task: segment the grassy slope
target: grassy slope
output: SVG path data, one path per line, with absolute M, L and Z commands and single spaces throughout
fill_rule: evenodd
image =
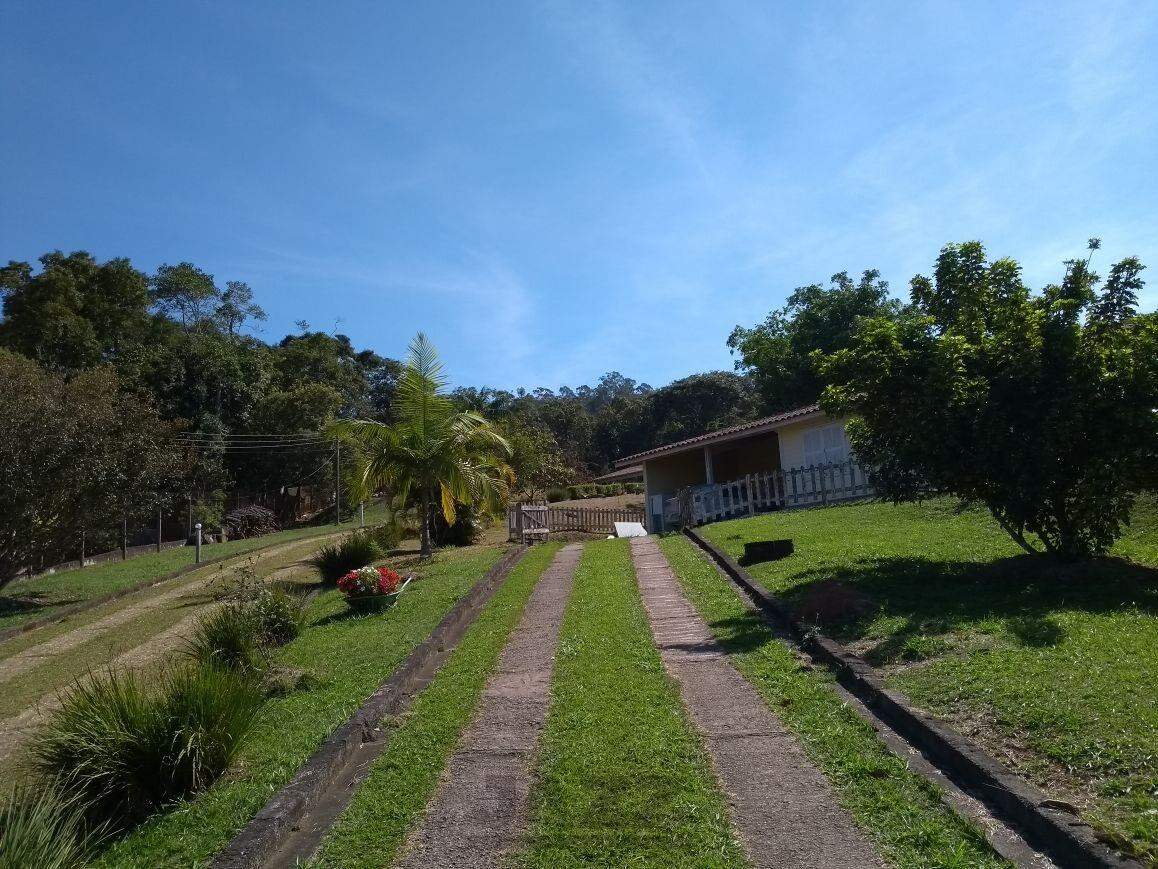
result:
M 746 862 L 730 830 L 724 800 L 714 782 L 704 749 L 684 718 L 677 688 L 666 675 L 652 640 L 638 591 L 626 541 L 599 541 L 587 546 L 575 578 L 575 589 L 565 617 L 552 690 L 552 702 L 543 738 L 539 780 L 534 791 L 527 848 L 516 860 L 527 867 L 607 866 L 612 867 L 740 867 Z
M 197 798 L 151 820 L 109 849 L 96 865 L 113 867 L 186 867 L 204 861 L 225 845 L 279 787 L 289 781 L 312 751 L 381 683 L 498 558 L 499 549 L 473 550 L 466 553 L 445 552 L 421 572 L 421 580 L 412 584 L 396 608 L 381 616 L 351 617 L 338 591 L 325 592 L 312 605 L 309 625 L 300 637 L 280 651 L 281 664 L 310 672 L 317 679 L 317 685 L 265 703 L 255 728 L 246 739 L 239 764 L 229 776 Z
M 390 865 L 407 832 L 415 825 L 435 789 L 449 756 L 455 748 L 510 633 L 518 621 L 537 580 L 560 547 L 550 544 L 534 548 L 520 563 L 472 627 L 434 681 L 421 694 L 391 736 L 387 751 L 374 763 L 369 776 L 330 833 L 314 865 L 349 869 Z
M 52 615 L 55 610 L 160 577 L 193 563 L 194 557 L 193 547 L 179 547 L 161 552 L 138 556 L 125 561 L 112 561 L 81 569 L 75 569 L 14 582 L 0 589 L 0 630 L 14 627 L 28 620 Z M 283 531 L 257 538 L 236 540 L 202 547 L 204 560 L 230 555 L 240 555 L 260 547 L 332 533 L 339 528 L 330 524 Z M 367 522 L 376 521 L 383 513 L 381 507 L 367 509 Z M 356 527 L 356 522 L 344 524 L 344 528 Z
M 15 715 L 43 696 L 65 687 L 84 674 L 105 664 L 187 618 L 199 607 L 212 602 L 217 577 L 212 588 L 193 588 L 59 655 L 47 656 L 36 666 L 4 682 L 0 700 L 0 717 Z M 64 624 L 47 626 L 42 630 L 18 636 L 0 645 L 0 656 L 14 653 L 20 649 L 44 641 L 153 596 L 142 592 L 105 607 L 99 607 Z M 279 556 L 255 562 L 255 573 L 263 577 L 282 567 L 294 564 L 315 548 L 308 540 Z M 214 568 L 223 583 L 233 573 L 224 565 Z M 314 570 L 303 566 L 298 573 L 314 579 Z
M 935 790 L 915 774 L 876 737 L 874 730 L 847 707 L 832 688 L 832 680 L 825 672 L 804 670 L 790 650 L 776 639 L 758 616 L 746 608 L 732 586 L 726 583 L 705 556 L 685 537 L 668 537 L 660 543 L 684 589 L 742 673 L 753 684 L 785 724 L 796 733 L 811 759 L 828 775 L 845 806 L 893 866 L 977 867 L 1002 865 L 978 831 L 944 806 Z
M 1140 854 L 1158 859 L 1158 620 L 1158 510 L 1152 500 L 1139 505 L 1132 527 L 1107 559 L 1074 566 L 1022 555 L 982 510 L 955 514 L 949 502 L 900 506 L 871 504 L 770 515 L 707 526 L 708 536 L 737 556 L 744 540 L 791 536 L 797 551 L 790 559 L 751 567 L 751 572 L 773 591 L 797 600 L 823 579 L 837 579 L 867 596 L 872 606 L 865 616 L 824 626 L 826 631 L 855 647 L 886 672 L 890 684 L 983 741 L 1027 777 L 1083 806 L 1087 817 L 1117 841 L 1131 840 Z

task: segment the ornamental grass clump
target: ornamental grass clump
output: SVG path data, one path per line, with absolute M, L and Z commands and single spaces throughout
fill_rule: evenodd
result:
M 39 869 L 71 869 L 85 865 L 93 843 L 101 837 L 103 830 L 91 826 L 86 816 L 85 805 L 76 795 L 67 795 L 55 781 L 41 784 L 19 784 L 12 786 L 0 804 L 0 869 L 23 869 L 30 866 Z
M 324 581 L 332 584 L 350 571 L 383 557 L 384 553 L 372 534 L 367 532 L 353 532 L 337 543 L 324 546 L 310 560 Z
M 58 781 L 62 789 L 90 807 L 94 816 L 122 824 L 210 786 L 230 765 L 262 702 L 261 688 L 253 678 L 218 667 L 196 664 L 167 671 L 151 691 L 133 673 L 94 675 L 71 691 L 31 745 L 38 770 Z
M 205 665 L 219 667 L 238 672 L 255 672 L 264 668 L 259 634 L 260 626 L 254 606 L 250 604 L 231 603 L 214 610 L 200 618 L 190 637 L 185 641 L 185 651 L 188 656 Z

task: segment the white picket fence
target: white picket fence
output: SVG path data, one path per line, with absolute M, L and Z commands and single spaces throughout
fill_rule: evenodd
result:
M 871 496 L 875 493 L 868 475 L 857 463 L 850 460 L 845 462 L 778 470 L 750 475 L 728 482 L 687 487 L 678 493 L 680 521 L 686 525 L 696 526 L 710 522 L 784 508 L 827 505 Z

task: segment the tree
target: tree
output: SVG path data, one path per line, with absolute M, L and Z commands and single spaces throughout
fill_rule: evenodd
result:
M 265 311 L 253 301 L 253 292 L 247 283 L 239 281 L 227 281 L 225 290 L 220 297 L 220 302 L 214 314 L 215 318 L 226 330 L 230 336 L 235 335 L 238 329 L 248 320 L 264 321 L 266 317 Z
M 758 400 L 754 386 L 750 379 L 731 372 L 717 371 L 685 377 L 655 391 L 651 396 L 651 412 L 656 424 L 653 440 L 656 445 L 669 443 L 750 420 L 755 416 Z
M 874 317 L 861 323 L 847 349 L 815 356 L 818 368 L 829 381 L 821 403 L 829 413 L 853 413 L 847 432 L 859 460 L 871 468 L 877 490 L 898 502 L 946 492 L 987 506 L 997 521 L 1028 552 L 1043 550 L 1071 559 L 1105 553 L 1128 520 L 1133 501 L 1158 453 L 1158 317 L 1135 313 L 1142 264 L 1132 257 L 1115 264 L 1101 293 L 1087 260 L 1068 261 L 1063 280 L 1034 296 L 1022 282 L 1019 264 L 1008 258 L 988 263 L 981 243 L 950 244 L 941 251 L 933 279 L 917 276 L 911 282 L 912 303 L 899 317 Z
M 503 424 L 504 435 L 511 447 L 510 465 L 514 473 L 517 488 L 530 500 L 536 500 L 542 497 L 547 489 L 568 484 L 573 474 L 552 433 L 546 426 L 531 422 L 521 417 L 515 417 Z
M 146 277 L 123 258 L 100 263 L 83 250 L 66 255 L 57 250 L 40 258 L 41 271 L 34 275 L 29 263 L 11 262 L 0 270 L 0 294 L 4 295 L 3 321 L 0 325 L 0 343 L 48 367 L 66 372 L 111 362 L 121 367 L 126 354 L 140 344 L 147 325 L 148 290 Z
M 494 510 L 501 509 L 509 494 L 513 474 L 506 462 L 510 455 L 510 445 L 484 417 L 473 411 L 459 411 L 444 390 L 446 382 L 436 350 L 422 332 L 411 342 L 409 358 L 396 387 L 393 425 L 368 420 L 340 421 L 330 428 L 337 436 L 350 439 L 362 450 L 363 477 L 371 487 L 391 489 L 405 503 L 413 490 L 421 506 L 421 553 L 425 558 L 431 554 L 431 506 L 437 501 L 447 524 L 455 523 L 456 505 L 481 506 Z
M 190 328 L 206 320 L 214 309 L 213 302 L 221 302 L 221 294 L 214 282 L 213 277 L 191 263 L 183 262 L 175 266 L 164 264 L 160 266 L 151 280 L 151 300 L 161 313 L 171 316 L 175 315 L 183 327 Z
M 847 346 L 858 320 L 868 317 L 892 317 L 899 309 L 900 303 L 888 297 L 888 285 L 875 270 L 866 270 L 855 284 L 845 271 L 833 275 L 828 287 L 817 284 L 796 288 L 784 308 L 772 311 L 763 323 L 751 328 L 736 326 L 726 342 L 732 352 L 740 354 L 735 368 L 753 375 L 767 412 L 777 412 L 812 403 L 818 399 L 824 383 L 813 367 L 810 354 L 816 351 L 832 353 Z
M 47 370 L 19 355 L 0 349 L 0 405 L 6 410 L 0 417 L 0 587 L 13 580 L 21 569 L 35 563 L 51 563 L 78 546 L 82 533 L 94 534 L 120 528 L 122 519 L 156 515 L 154 511 L 176 493 L 184 468 L 183 457 L 165 445 L 174 427 L 162 421 L 149 401 L 122 390 L 114 373 L 107 366 L 86 371 L 70 379 Z

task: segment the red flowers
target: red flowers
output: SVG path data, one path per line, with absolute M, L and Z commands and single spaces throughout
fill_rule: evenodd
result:
M 339 579 L 337 584 L 339 589 L 348 596 L 377 595 L 383 595 L 392 594 L 398 591 L 402 581 L 401 575 L 387 567 L 374 568 L 370 567 L 364 567 L 348 573 Z

